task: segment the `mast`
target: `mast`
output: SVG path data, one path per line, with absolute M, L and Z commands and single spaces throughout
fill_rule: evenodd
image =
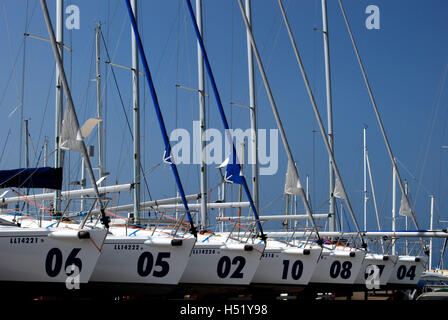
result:
M 253 51 L 250 40 L 250 36 L 249 31 L 246 31 L 247 52 L 248 64 L 248 72 L 249 94 L 250 119 L 251 133 L 252 151 L 251 155 L 252 159 L 252 191 L 254 204 L 257 211 L 259 211 L 259 193 L 258 170 L 258 153 L 257 130 L 257 119 L 255 95 L 254 65 L 253 60 Z M 245 0 L 245 7 L 246 17 L 250 25 L 252 25 L 251 8 L 251 0 Z
M 53 53 L 57 64 L 57 68 L 60 72 L 60 78 L 63 89 L 67 99 L 67 106 L 69 111 L 73 116 L 73 121 L 77 128 L 79 128 L 79 124 L 75 110 L 73 101 L 67 79 L 65 73 L 61 56 L 60 51 L 62 50 L 58 48 L 56 40 L 48 10 L 47 5 L 45 0 L 40 0 L 47 28 L 52 46 Z M 95 194 L 98 199 L 101 213 L 101 221 L 106 228 L 110 227 L 109 226 L 109 217 L 105 216 L 104 206 L 100 196 L 93 171 L 87 152 L 85 144 L 83 140 L 81 140 L 79 145 L 81 154 L 85 160 L 87 167 L 88 172 Z M 86 221 L 85 219 L 80 227 L 83 228 Z M 88 218 L 86 215 L 86 219 Z
M 395 232 L 396 230 L 396 168 L 397 167 L 393 166 L 392 183 L 392 231 Z M 396 249 L 395 240 L 392 249 L 392 255 L 395 255 L 396 251 Z M 394 163 L 396 161 L 395 157 L 394 159 Z
M 45 136 L 44 140 L 43 151 L 44 158 L 43 159 L 43 163 L 44 167 L 47 167 L 48 165 L 48 140 L 46 136 Z M 44 216 L 45 212 L 43 208 L 44 206 L 43 202 L 42 205 L 42 209 L 39 210 L 39 227 L 42 227 L 42 217 Z M 43 193 L 47 193 L 47 189 L 46 188 L 42 190 Z
M 332 104 L 331 85 L 330 61 L 329 50 L 328 22 L 327 17 L 327 11 L 326 0 L 322 0 L 322 20 L 323 28 L 322 30 L 324 46 L 325 66 L 326 90 L 327 118 L 328 119 L 327 130 L 328 142 L 330 146 L 331 152 L 334 153 L 333 130 Z M 331 158 L 329 156 L 329 195 L 330 193 L 329 202 L 329 231 L 336 231 L 335 204 L 335 199 L 333 193 L 335 185 L 335 181 L 334 172 L 331 162 Z
M 377 227 L 378 231 L 381 231 L 381 226 L 379 217 L 375 191 L 370 163 L 367 147 L 366 149 L 366 161 L 370 184 L 372 197 L 374 205 L 376 219 L 377 223 Z
M 317 233 L 317 226 L 312 216 L 312 212 L 309 203 L 306 199 L 305 193 L 301 184 L 297 168 L 288 142 L 284 130 L 272 92 L 258 51 L 253 35 L 252 31 L 251 26 L 246 16 L 243 6 L 242 1 L 238 0 L 239 5 L 250 41 L 256 58 L 260 73 L 262 77 L 263 81 L 271 106 L 280 134 L 288 159 L 288 169 L 291 165 L 291 171 L 296 178 L 299 186 L 297 189 L 301 197 L 315 232 Z
M 390 144 L 378 110 L 369 81 L 368 80 L 363 64 L 352 33 L 345 11 L 342 4 L 341 0 L 338 0 L 349 35 L 357 58 L 364 80 L 366 87 L 368 91 L 372 106 L 376 115 L 377 121 L 380 127 L 381 132 L 391 161 L 395 171 L 396 177 L 398 181 L 400 190 L 403 196 L 403 204 L 407 207 L 406 210 L 407 211 L 405 215 L 410 215 L 417 229 L 419 229 L 418 221 L 414 212 L 411 207 L 407 196 L 405 192 L 404 187 Z M 421 241 L 422 248 L 426 249 L 424 245 L 423 241 Z
M 311 89 L 300 55 L 298 50 L 285 12 L 281 0 L 278 0 L 279 6 L 281 10 L 284 22 L 287 29 L 291 44 L 293 48 L 301 73 L 303 79 L 305 83 L 308 95 L 310 99 L 315 116 L 318 123 L 319 127 L 326 149 L 331 161 L 330 162 L 334 171 L 336 177 L 339 184 L 341 196 L 344 199 L 359 236 L 361 239 L 363 247 L 366 247 L 363 237 L 360 232 L 360 229 L 357 221 L 350 201 L 347 194 L 337 165 L 335 161 L 334 155 L 329 144 L 328 138 L 321 119 L 314 96 Z
M 406 237 L 405 244 L 405 254 L 408 255 L 408 251 L 409 247 L 408 239 Z M 408 195 L 408 184 L 407 180 L 404 181 L 405 191 L 406 195 Z M 408 218 L 409 217 L 405 216 L 405 230 L 408 231 Z
M 29 158 L 29 134 L 28 119 L 26 119 L 24 120 L 25 124 L 25 167 L 28 168 L 30 167 Z M 29 212 L 29 202 L 27 202 L 26 205 L 26 211 Z M 26 195 L 30 194 L 29 193 L 29 189 L 27 187 L 26 191 Z
M 101 85 L 101 68 L 100 62 L 101 64 L 100 47 L 100 40 L 101 24 L 99 21 L 95 29 L 96 56 L 96 80 L 97 102 L 97 118 L 102 119 L 102 108 Z M 99 179 L 103 177 L 104 173 L 103 147 L 103 139 L 102 120 L 97 124 L 98 151 L 98 177 Z M 98 184 L 101 186 L 101 182 Z
M 131 25 L 132 53 L 132 71 L 133 105 L 133 137 L 134 165 L 133 176 L 135 185 L 133 195 L 134 199 L 133 203 L 134 203 L 133 209 L 135 221 L 138 223 L 139 220 L 140 210 L 141 182 L 140 175 L 140 112 L 139 89 L 139 56 L 136 39 Z M 137 7 L 137 0 L 132 0 L 131 3 L 132 10 L 137 23 L 138 14 Z
M 28 168 L 30 167 L 29 160 L 29 134 L 28 119 L 26 119 L 24 120 L 25 126 L 25 167 Z
M 430 195 L 431 200 L 430 215 L 430 231 L 433 231 L 434 210 L 434 195 Z M 433 240 L 434 239 L 430 238 L 430 242 L 429 263 L 429 271 L 432 271 L 432 267 L 433 249 Z
M 201 201 L 200 218 L 201 227 L 204 228 L 208 225 L 207 203 L 207 177 L 205 153 L 204 150 L 206 146 L 205 137 L 206 124 L 205 109 L 204 73 L 204 63 L 202 51 L 198 40 L 197 42 L 197 51 L 198 73 L 198 94 L 199 104 L 200 138 L 201 163 L 200 164 L 200 183 Z M 202 0 L 196 0 L 196 20 L 201 38 L 203 35 L 202 8 Z
M 169 160 L 171 157 L 171 148 L 167 132 L 163 118 L 152 78 L 150 72 L 148 64 L 138 29 L 134 14 L 131 7 L 130 0 L 126 0 L 126 5 L 136 40 L 139 53 L 143 66 L 145 72 L 145 76 L 149 87 L 154 106 L 165 147 L 165 154 L 166 158 L 164 160 L 170 164 L 182 201 L 190 226 L 190 230 L 196 239 L 197 235 L 196 228 L 192 219 L 191 215 L 180 178 L 175 162 Z
M 85 161 L 83 157 L 81 160 L 81 177 L 80 186 L 81 190 L 85 189 L 86 185 L 85 168 Z M 80 211 L 84 211 L 85 209 L 85 196 L 83 195 L 81 195 L 81 200 Z
M 367 127 L 363 127 L 363 166 L 364 175 L 363 188 L 364 202 L 363 200 L 364 208 L 364 230 L 367 231 L 367 203 L 368 199 L 367 194 L 367 154 L 366 135 L 366 131 Z
M 309 202 L 309 175 L 306 175 L 306 192 L 305 196 L 307 201 Z M 309 221 L 307 218 L 306 223 L 306 228 L 310 227 L 309 226 Z
M 60 72 L 56 62 L 55 81 L 56 87 L 55 100 L 55 153 L 54 164 L 55 168 L 60 168 L 62 165 L 63 151 L 59 148 L 60 133 L 62 121 L 63 103 L 63 96 Z M 64 31 L 63 27 L 64 9 L 64 0 L 56 0 L 56 41 L 60 57 L 61 57 L 61 63 L 63 63 L 63 35 Z M 55 190 L 54 207 L 54 213 L 57 214 L 60 208 L 60 190 Z

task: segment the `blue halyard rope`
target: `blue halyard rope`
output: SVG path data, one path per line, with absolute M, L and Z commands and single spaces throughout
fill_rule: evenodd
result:
M 132 11 L 131 5 L 129 0 L 125 0 L 137 44 L 139 52 L 145 72 L 145 76 L 149 87 L 155 110 L 164 142 L 166 151 L 166 155 L 168 158 L 171 154 L 171 148 L 166 129 L 160 107 L 157 96 L 151 76 L 148 64 L 138 29 L 134 15 Z M 182 184 L 180 180 L 179 174 L 176 166 L 174 161 L 169 161 L 170 165 L 175 178 L 176 182 L 189 222 L 191 226 L 191 231 L 196 238 L 197 232 L 193 220 L 190 213 Z
M 218 91 L 213 74 L 203 42 L 202 37 L 200 33 L 197 25 L 195 16 L 192 8 L 190 0 L 186 0 L 187 5 L 190 15 L 201 50 L 203 55 L 206 68 L 212 87 L 214 94 L 218 107 L 219 112 L 226 132 L 229 132 L 229 126 L 226 118 L 221 100 Z M 258 213 L 254 205 L 253 200 L 246 181 L 245 177 L 243 175 L 242 180 L 242 184 L 249 202 L 255 218 L 257 223 L 257 226 L 260 231 L 262 240 L 266 240 L 266 236 L 263 231 L 261 223 L 260 224 Z M 236 161 L 236 151 L 231 137 L 228 136 L 230 141 L 232 145 L 233 157 L 233 162 L 237 167 L 239 172 L 241 171 L 241 167 Z

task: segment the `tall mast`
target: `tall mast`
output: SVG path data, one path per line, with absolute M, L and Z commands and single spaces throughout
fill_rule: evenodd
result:
M 207 202 L 207 177 L 205 155 L 204 149 L 206 145 L 205 140 L 205 135 L 206 125 L 205 120 L 204 75 L 204 62 L 201 48 L 198 40 L 197 45 L 198 76 L 198 89 L 199 107 L 200 129 L 200 141 L 201 151 L 200 178 L 201 205 L 200 214 L 201 218 L 200 222 L 202 227 L 206 227 L 208 224 L 208 218 L 206 200 Z M 196 20 L 201 37 L 203 37 L 202 6 L 202 0 L 196 0 Z
M 301 184 L 297 168 L 287 139 L 284 130 L 278 111 L 264 68 L 253 35 L 251 26 L 246 16 L 243 5 L 241 0 L 238 0 L 238 2 L 243 18 L 253 51 L 255 55 L 259 69 L 268 97 L 280 134 L 288 159 L 288 167 L 291 166 L 291 171 L 296 178 L 298 183 L 299 187 L 297 188 L 306 209 L 306 211 L 315 232 L 318 234 L 317 226 L 312 215 L 312 212 L 308 202 L 305 197 L 305 193 Z
M 131 25 L 132 53 L 132 77 L 133 99 L 133 132 L 134 170 L 134 206 L 133 208 L 135 220 L 138 224 L 139 219 L 141 187 L 140 164 L 140 112 L 139 89 L 139 55 L 135 36 Z M 132 0 L 131 5 L 134 16 L 137 22 L 138 15 L 137 6 L 137 0 Z
M 85 164 L 85 160 L 83 157 L 81 160 L 81 176 L 80 187 L 81 189 L 85 189 L 86 185 L 86 176 L 85 178 L 86 171 Z M 80 210 L 83 211 L 85 210 L 85 196 L 83 195 L 81 195 L 81 201 Z
M 252 173 L 252 191 L 254 204 L 257 211 L 259 211 L 259 193 L 258 170 L 258 154 L 257 131 L 257 115 L 256 110 L 255 91 L 254 70 L 253 55 L 253 51 L 252 46 L 250 40 L 250 35 L 248 30 L 246 30 L 247 46 L 248 70 L 249 96 L 250 117 L 251 133 L 252 151 L 251 149 L 252 167 L 251 165 Z M 245 0 L 245 9 L 247 20 L 252 27 L 251 8 L 251 0 Z
M 392 183 L 392 231 L 395 232 L 396 230 L 396 168 L 397 167 L 393 166 Z M 396 251 L 395 241 L 392 248 L 392 255 L 395 255 Z M 394 161 L 395 163 L 395 159 L 394 157 Z
M 24 120 L 25 126 L 25 167 L 28 168 L 30 167 L 29 158 L 29 132 L 28 119 L 26 119 Z
M 411 207 L 407 196 L 405 192 L 404 187 L 390 144 L 378 110 L 373 94 L 372 90 L 365 71 L 361 58 L 354 39 L 347 17 L 344 8 L 343 8 L 341 0 L 338 0 L 348 32 L 359 64 L 364 80 L 366 86 L 368 91 L 373 108 L 377 118 L 378 123 L 380 127 L 383 138 L 391 161 L 394 168 L 396 177 L 398 181 L 400 190 L 403 196 L 402 202 L 405 207 L 405 211 L 410 211 L 405 213 L 405 215 L 411 216 L 412 219 L 417 229 L 419 228 L 416 216 Z M 422 248 L 426 249 L 423 242 L 421 239 L 421 241 Z
M 326 0 L 322 0 L 322 21 L 323 27 L 322 31 L 324 43 L 325 68 L 326 88 L 327 119 L 328 125 L 327 123 L 328 129 L 327 127 L 328 142 L 332 153 L 334 153 L 333 130 L 332 104 L 331 85 L 330 61 L 329 50 L 328 22 L 327 17 L 327 11 Z M 329 195 L 330 193 L 329 202 L 329 231 L 336 231 L 335 206 L 335 199 L 333 195 L 335 184 L 335 179 L 333 167 L 331 163 L 331 158 L 329 158 Z
M 430 195 L 431 200 L 430 215 L 430 231 L 433 231 L 434 210 L 434 195 Z M 431 236 L 430 240 L 430 244 L 429 261 L 429 271 L 432 271 L 432 267 L 433 251 L 433 239 Z
M 72 97 L 66 76 L 64 69 L 62 60 L 60 52 L 61 50 L 58 46 L 51 21 L 46 2 L 45 0 L 40 0 L 44 16 L 45 21 L 49 35 L 52 46 L 53 53 L 57 64 L 57 69 L 61 70 L 60 71 L 60 78 L 63 89 L 67 99 L 67 103 L 68 111 L 72 114 L 75 127 L 79 129 L 79 124 L 78 119 L 76 114 Z M 95 194 L 98 199 L 100 208 L 101 216 L 101 220 L 105 227 L 109 229 L 109 217 L 105 216 L 104 206 L 99 193 L 98 188 L 95 182 L 95 178 L 91 164 L 89 160 L 85 144 L 82 139 L 79 146 L 83 157 L 86 161 L 87 169 Z M 85 223 L 88 216 L 86 216 L 85 219 L 80 226 L 80 228 L 83 228 Z
M 367 203 L 368 199 L 367 194 L 367 155 L 366 134 L 366 127 L 364 127 L 363 130 L 363 167 L 364 173 L 363 190 L 364 200 L 363 198 L 364 210 L 364 229 L 366 232 L 367 228 Z
M 405 254 L 408 255 L 409 251 L 409 245 L 408 238 L 406 238 L 405 241 Z M 408 183 L 406 179 L 404 182 L 405 192 L 405 194 L 408 195 Z M 405 216 L 405 229 L 407 232 L 409 227 L 408 224 L 408 218 L 409 217 Z
M 101 24 L 99 21 L 95 29 L 96 56 L 96 79 L 97 101 L 97 118 L 102 119 L 102 108 L 101 85 L 101 71 L 100 40 Z M 102 120 L 97 124 L 98 151 L 98 178 L 100 179 L 104 174 L 104 168 L 103 145 L 103 139 Z M 101 186 L 101 183 L 98 185 Z
M 29 134 L 28 119 L 26 119 L 24 120 L 25 124 L 25 167 L 28 168 L 30 167 L 29 158 Z M 26 211 L 29 212 L 29 202 L 27 202 L 26 205 Z M 26 195 L 28 195 L 29 191 L 28 187 L 26 190 Z
M 45 136 L 44 140 L 43 151 L 43 163 L 44 167 L 47 167 L 48 165 L 48 140 L 46 136 Z M 45 211 L 43 210 L 44 204 L 42 200 L 42 207 L 39 211 L 39 227 L 43 226 L 42 225 L 42 216 L 43 216 Z M 43 193 L 47 193 L 47 189 L 46 188 L 42 190 Z
M 312 106 L 326 149 L 331 161 L 330 162 L 333 168 L 335 175 L 339 182 L 339 185 L 342 198 L 345 200 L 346 204 L 359 236 L 361 239 L 363 247 L 367 247 L 363 237 L 360 232 L 360 229 L 352 208 L 351 203 L 345 190 L 339 171 L 338 167 L 335 161 L 334 155 L 329 144 L 328 138 L 314 98 L 309 81 L 307 76 L 296 44 L 281 0 L 278 0 L 279 6 L 281 10 L 284 22 L 287 29 L 291 44 L 293 48 L 299 68 L 301 72 L 302 77 L 305 83 L 306 87 Z M 311 219 L 313 223 L 313 219 L 311 218 Z
M 56 64 L 55 78 L 56 88 L 55 115 L 55 156 L 54 165 L 56 169 L 62 166 L 62 162 L 63 152 L 59 147 L 60 133 L 62 121 L 63 99 L 63 91 L 61 81 L 61 77 L 59 69 Z M 63 5 L 63 0 L 56 0 L 56 39 L 57 45 L 61 59 L 62 64 L 63 62 L 63 24 L 64 12 Z M 55 190 L 54 209 L 55 214 L 59 213 L 60 205 L 60 190 Z

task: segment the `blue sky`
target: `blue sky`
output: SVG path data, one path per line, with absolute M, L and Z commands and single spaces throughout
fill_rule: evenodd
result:
M 447 129 L 447 92 L 444 80 L 448 58 L 448 51 L 446 10 L 448 5 L 445 1 L 345 1 L 344 5 L 378 105 L 394 154 L 398 159 L 401 176 L 408 181 L 412 199 L 421 227 L 429 227 L 429 193 L 436 197 L 436 227 L 445 228 L 446 224 L 437 221 L 446 219 L 447 202 L 448 150 L 440 147 L 448 144 Z M 383 229 L 391 229 L 391 166 L 337 1 L 328 1 L 336 160 L 360 224 L 362 220 L 363 195 L 362 132 L 364 125 L 368 126 L 368 146 Z M 312 132 L 318 129 L 276 1 L 253 0 L 254 33 L 302 180 L 309 174 L 312 205 L 316 212 L 326 212 L 328 195 L 328 158 L 320 135 Z M 198 120 L 197 96 L 193 92 L 176 88 L 176 84 L 197 88 L 196 41 L 184 2 L 180 0 L 158 1 L 140 1 L 139 26 L 161 106 L 169 132 L 176 128 L 192 129 L 192 121 Z M 100 20 L 113 63 L 131 66 L 130 41 L 130 25 L 123 1 L 73 1 L 65 1 L 65 6 L 73 4 L 80 8 L 80 30 L 65 30 L 65 43 L 74 51 L 65 53 L 65 64 L 80 122 L 95 116 L 94 49 L 94 26 Z M 22 81 L 24 30 L 31 34 L 48 37 L 39 2 L 35 0 L 20 1 L 2 0 L 0 7 L 1 11 L 0 90 L 0 148 L 5 149 L 0 166 L 7 169 L 25 165 L 19 162 L 19 131 L 20 109 L 11 114 L 21 97 Z M 248 110 L 230 106 L 230 102 L 248 105 L 248 94 L 245 29 L 236 1 L 204 1 L 204 22 L 206 46 L 221 96 L 231 127 L 246 129 L 249 125 Z M 27 37 L 26 42 L 23 116 L 29 120 L 32 143 L 31 162 L 35 165 L 45 137 L 49 138 L 52 151 L 54 135 L 54 60 L 49 43 Z M 322 116 L 326 123 L 325 86 L 322 34 L 312 28 L 322 28 L 320 1 L 285 1 L 284 4 Z M 102 46 L 103 97 L 105 112 L 106 168 L 111 174 L 107 179 L 108 183 L 123 183 L 132 181 L 132 143 L 116 87 Z M 175 185 L 169 168 L 163 165 L 151 170 L 161 161 L 163 146 L 146 84 L 141 77 L 142 107 L 142 157 L 152 198 L 172 197 L 175 193 Z M 275 176 L 262 176 L 260 182 L 261 214 L 284 213 L 283 181 L 286 170 L 286 158 L 280 144 L 279 149 L 279 170 Z M 259 128 L 267 129 L 277 128 L 260 77 L 257 70 L 256 79 Z M 131 119 L 131 76 L 128 70 L 115 69 L 119 87 L 129 119 Z M 199 169 L 197 165 L 180 165 L 180 172 L 187 193 L 199 192 Z M 65 184 L 79 179 L 79 155 L 70 151 L 65 166 Z M 378 6 L 380 13 L 380 30 L 370 30 L 365 27 L 366 7 L 372 4 Z M 207 115 L 208 126 L 222 129 L 211 90 L 208 84 Z M 208 182 L 210 189 L 219 182 L 219 172 L 210 165 Z M 373 204 L 369 201 L 368 230 L 375 227 Z M 229 200 L 237 200 L 237 188 L 229 188 Z M 118 200 L 123 204 L 130 200 L 129 195 L 123 193 Z M 54 19 L 55 4 L 49 0 L 49 9 Z M 88 144 L 96 144 L 96 133 L 88 138 Z M 398 219 L 398 228 L 405 226 L 403 218 Z M 217 191 L 213 188 L 210 199 L 216 199 Z M 251 170 L 245 170 L 249 181 Z

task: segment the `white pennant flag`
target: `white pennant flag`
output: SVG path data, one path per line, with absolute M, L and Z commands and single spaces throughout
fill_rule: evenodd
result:
M 85 138 L 90 135 L 90 134 L 97 124 L 101 122 L 102 120 L 98 118 L 90 118 L 85 122 L 81 128 L 81 133 L 83 138 Z
M 402 196 L 400 205 L 399 214 L 399 215 L 403 216 L 407 216 L 411 217 L 412 216 L 412 212 L 407 198 L 403 193 Z
M 337 178 L 336 177 L 335 188 L 334 186 L 333 196 L 337 198 L 343 199 L 344 197 L 344 195 L 342 185 L 339 179 Z
M 62 125 L 60 137 L 60 147 L 61 149 L 77 151 L 82 153 L 82 146 L 83 140 L 81 131 L 74 115 L 71 109 L 67 106 L 65 110 Z
M 286 176 L 284 191 L 287 194 L 294 194 L 299 195 L 303 194 L 303 191 L 301 191 L 302 187 L 297 173 L 295 169 L 293 164 L 289 161 L 288 160 L 288 164 Z

